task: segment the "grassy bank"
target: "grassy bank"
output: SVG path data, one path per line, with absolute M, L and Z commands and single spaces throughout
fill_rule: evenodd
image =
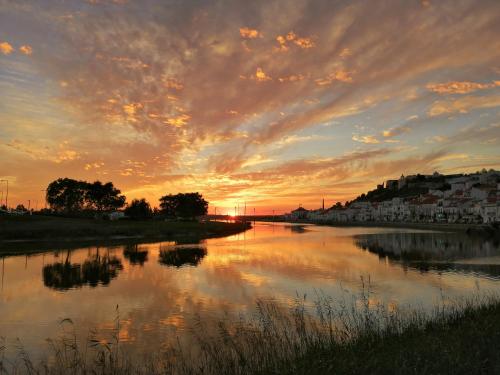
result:
M 473 374 L 500 373 L 500 303 L 498 298 L 484 298 L 452 303 L 448 301 L 439 306 L 430 314 L 419 310 L 390 310 L 381 306 L 371 306 L 368 298 L 363 297 L 350 302 L 324 299 L 316 304 L 316 314 L 309 313 L 301 301 L 289 309 L 280 308 L 277 304 L 258 302 L 255 316 L 238 320 L 222 321 L 215 327 L 206 327 L 201 318 L 198 326 L 193 328 L 192 333 L 197 343 L 196 347 L 175 347 L 160 353 L 151 354 L 150 358 L 138 360 L 130 359 L 119 343 L 119 318 L 115 337 L 97 345 L 91 338 L 85 346 L 79 346 L 73 336 L 67 333 L 56 341 L 51 341 L 50 360 L 42 363 L 32 363 L 28 355 L 21 350 L 17 360 L 2 364 L 10 373 L 78 374 L 294 374 Z
M 229 235 L 241 232 L 247 228 L 245 224 L 241 223 L 209 222 L 183 222 L 173 221 L 169 222 L 152 220 L 146 221 L 130 221 L 126 220 L 112 221 L 42 216 L 0 216 L 0 242 L 25 241 L 100 240 L 135 238 L 143 238 L 147 239 L 166 238 L 189 237 L 201 239 L 213 237 Z

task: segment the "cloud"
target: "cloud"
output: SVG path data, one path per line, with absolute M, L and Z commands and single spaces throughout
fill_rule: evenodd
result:
M 442 100 L 434 102 L 428 112 L 429 116 L 439 116 L 444 114 L 467 113 L 472 110 L 479 109 L 492 108 L 500 106 L 500 95 L 493 95 L 491 96 L 483 96 L 479 97 L 473 96 L 468 96 L 453 100 Z
M 22 45 L 19 49 L 20 52 L 26 55 L 31 55 L 33 52 L 33 50 L 31 46 L 27 45 Z
M 248 27 L 244 27 L 239 29 L 240 35 L 242 38 L 249 39 L 262 38 L 262 32 L 261 34 L 258 30 L 249 28 Z
M 14 49 L 12 45 L 10 43 L 6 42 L 1 42 L 0 45 L 0 52 L 4 54 L 4 55 L 8 55 L 12 53 Z
M 315 82 L 319 85 L 321 86 L 326 85 L 330 85 L 334 81 L 338 81 L 346 83 L 350 83 L 353 81 L 352 77 L 352 73 L 348 72 L 344 70 L 341 70 L 334 72 L 323 78 L 318 78 Z
M 467 81 L 455 81 L 451 82 L 434 84 L 428 84 L 427 89 L 433 92 L 440 94 L 467 94 L 478 90 L 482 90 L 496 87 L 500 86 L 500 81 L 494 81 L 490 83 L 479 83 Z
M 401 127 L 391 128 L 382 132 L 384 133 L 382 133 L 384 137 L 395 137 L 395 136 L 407 133 L 411 131 L 411 128 L 410 128 L 406 126 L 399 126 Z
M 425 86 L 437 77 L 463 76 L 484 85 L 497 79 L 500 45 L 497 1 L 439 1 L 426 8 L 419 2 L 333 2 L 324 0 L 291 2 L 283 0 L 267 3 L 236 0 L 229 3 L 180 1 L 165 3 L 153 1 L 128 1 L 125 6 L 110 6 L 114 1 L 98 1 L 99 5 L 74 7 L 69 1 L 42 8 L 28 0 L 21 6 L 7 7 L 0 15 L 6 35 L 15 35 L 38 47 L 29 62 L 3 58 L 0 83 L 9 90 L 1 90 L 0 138 L 25 140 L 42 157 L 33 158 L 27 153 L 3 145 L 0 157 L 26 181 L 31 178 L 23 167 L 28 156 L 39 185 L 46 182 L 37 169 L 59 176 L 78 170 L 86 177 L 105 169 L 116 183 L 133 192 L 156 192 L 204 187 L 213 200 L 258 192 L 264 202 L 275 201 L 282 191 L 288 197 L 314 193 L 314 186 L 330 186 L 331 175 L 349 182 L 378 180 L 379 173 L 367 167 L 375 160 L 362 159 L 330 168 L 345 148 L 345 135 L 357 132 L 355 147 L 394 146 L 396 134 L 405 134 L 404 128 L 386 126 L 419 113 L 423 132 L 408 132 L 407 141 L 427 147 L 453 147 L 447 142 L 424 144 L 426 137 L 433 137 L 435 117 L 430 120 L 421 114 L 423 107 L 435 116 L 496 107 L 496 88 L 475 90 L 484 97 L 469 99 L 472 90 L 461 97 L 435 97 L 440 92 L 453 94 L 480 86 L 431 83 L 430 92 Z M 480 133 L 469 129 L 469 145 L 494 149 L 494 143 L 482 144 L 498 137 L 497 130 L 490 128 Z M 57 164 L 47 159 L 59 152 L 58 145 L 68 138 L 78 157 Z M 314 170 L 315 181 L 301 181 L 297 191 L 292 191 L 297 175 L 280 175 L 288 171 L 310 176 L 303 168 Z M 408 151 L 395 147 L 381 157 L 397 160 L 408 159 Z M 316 147 L 316 141 L 328 131 L 332 147 Z M 466 133 L 456 138 L 445 129 L 438 131 L 450 137 L 450 142 L 465 142 Z M 298 157 L 295 149 L 279 145 L 300 143 L 301 164 L 291 158 Z M 148 163 L 141 168 L 120 163 L 128 158 Z M 351 125 L 370 122 L 370 130 L 355 130 Z M 85 170 L 85 164 L 104 162 L 106 167 Z M 351 166 L 367 172 L 354 181 Z M 401 168 L 416 165 L 409 161 L 393 165 Z M 460 127 L 462 123 L 451 120 L 444 125 Z M 58 43 L 47 43 L 47 33 Z M 171 185 L 172 176 L 184 176 Z M 262 174 L 247 174 L 266 167 Z M 279 173 L 283 183 L 272 179 Z M 345 189 L 343 196 L 356 193 Z M 250 54 L 242 45 L 253 48 Z
M 261 67 L 257 68 L 254 78 L 258 81 L 260 82 L 269 81 L 273 79 L 265 73 Z
M 373 135 L 360 136 L 358 135 L 353 135 L 352 138 L 354 141 L 367 144 L 377 144 L 381 142 Z
M 448 139 L 447 137 L 439 135 L 435 135 L 435 136 L 430 137 L 426 139 L 426 143 L 442 143 L 447 141 Z
M 308 37 L 300 37 L 291 30 L 288 34 L 284 35 L 279 35 L 275 38 L 279 45 L 278 50 L 285 52 L 289 50 L 290 43 L 297 46 L 302 49 L 309 49 L 315 47 L 315 43 L 312 38 Z

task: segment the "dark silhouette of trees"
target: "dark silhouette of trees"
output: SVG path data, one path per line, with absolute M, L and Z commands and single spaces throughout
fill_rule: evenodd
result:
M 125 215 L 133 219 L 146 219 L 151 218 L 153 213 L 149 203 L 143 198 L 139 200 L 135 199 L 124 209 Z
M 124 206 L 126 198 L 122 195 L 120 190 L 115 188 L 111 182 L 103 184 L 99 181 L 92 183 L 66 178 L 61 178 L 51 182 L 48 186 L 46 196 L 47 201 L 51 208 L 57 211 L 73 212 L 82 210 L 83 208 L 100 211 L 108 211 L 120 208 Z
M 125 196 L 121 195 L 121 191 L 113 186 L 114 185 L 110 182 L 103 184 L 99 181 L 95 181 L 94 183 L 86 183 L 86 189 L 85 200 L 88 208 L 93 209 L 100 211 L 108 211 L 117 209 L 123 207 L 125 203 Z
M 168 216 L 187 219 L 194 219 L 195 217 L 205 215 L 208 209 L 208 202 L 204 199 L 202 195 L 196 192 L 197 193 L 181 193 L 174 195 L 167 195 L 160 198 L 160 206 L 162 213 Z
M 73 179 L 65 178 L 61 178 L 54 181 L 49 184 L 46 193 L 46 199 L 51 208 L 57 211 L 78 211 L 82 209 L 84 204 L 86 189 L 86 182 L 78 181 Z
M 23 204 L 18 204 L 16 207 L 16 211 L 27 211 L 27 210 Z

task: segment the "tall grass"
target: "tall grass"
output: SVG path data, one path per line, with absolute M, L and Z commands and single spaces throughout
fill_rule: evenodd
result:
M 147 358 L 140 360 L 129 357 L 126 349 L 119 344 L 120 316 L 117 308 L 114 333 L 109 341 L 102 341 L 95 332 L 90 332 L 83 345 L 79 343 L 70 320 L 62 321 L 62 333 L 57 339 L 49 340 L 46 360 L 34 363 L 20 345 L 17 357 L 7 361 L 4 354 L 5 346 L 0 343 L 0 374 L 153 374 L 240 374 L 405 373 L 483 373 L 500 368 L 500 358 L 490 351 L 500 346 L 500 299 L 495 295 L 479 295 L 465 299 L 453 300 L 442 299 L 431 311 L 409 307 L 397 308 L 372 301 L 369 287 L 364 286 L 359 295 L 345 294 L 342 298 L 336 299 L 319 294 L 311 304 L 305 297 L 298 297 L 288 308 L 275 302 L 257 301 L 254 313 L 247 317 L 220 319 L 216 326 L 210 326 L 200 315 L 190 331 L 196 345 L 186 346 L 178 342 L 165 351 L 154 352 Z M 474 351 L 468 348 L 475 342 Z M 455 367 L 449 367 L 455 361 Z

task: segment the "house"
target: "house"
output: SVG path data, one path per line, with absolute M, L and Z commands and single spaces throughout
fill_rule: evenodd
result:
M 307 219 L 309 211 L 303 208 L 304 207 L 300 207 L 292 211 L 291 210 L 290 218 L 291 216 L 291 220 L 302 220 Z

